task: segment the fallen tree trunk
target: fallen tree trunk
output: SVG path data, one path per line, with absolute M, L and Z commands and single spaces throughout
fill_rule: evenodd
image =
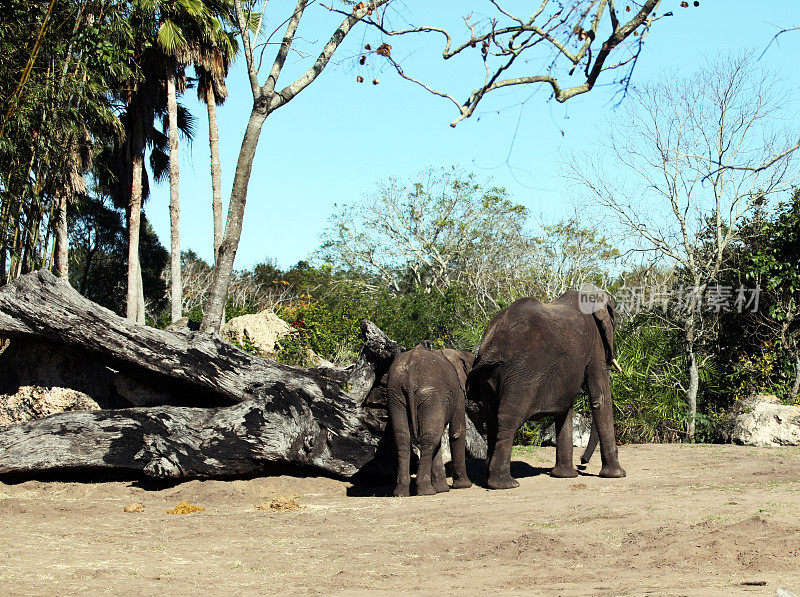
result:
M 391 471 L 391 442 L 385 431 L 388 418 L 382 384 L 392 360 L 405 349 L 368 321 L 361 322 L 365 341 L 357 363 L 346 370 L 302 370 L 245 353 L 213 334 L 184 331 L 165 331 L 138 325 L 82 297 L 64 281 L 43 270 L 22 277 L 0 289 L 0 336 L 65 346 L 85 353 L 172 398 L 170 406 L 70 412 L 0 429 L 0 474 L 17 476 L 69 471 L 104 471 L 176 479 L 241 476 L 267 472 L 271 464 L 309 466 L 333 475 L 385 474 Z M 477 433 L 472 433 L 472 454 L 482 457 L 486 449 Z
M 166 331 L 136 324 L 131 320 L 123 318 L 83 297 L 65 281 L 55 277 L 44 269 L 21 277 L 0 289 L 0 334 L 13 338 L 20 338 L 74 347 L 96 355 L 116 368 L 134 373 L 147 383 L 170 386 L 176 391 L 192 391 L 195 395 L 195 404 L 201 404 L 206 400 L 220 404 L 233 404 L 271 392 L 277 393 L 284 389 L 317 395 L 321 391 L 333 391 L 322 377 L 314 376 L 302 370 L 253 356 L 222 340 L 218 335 L 184 330 Z

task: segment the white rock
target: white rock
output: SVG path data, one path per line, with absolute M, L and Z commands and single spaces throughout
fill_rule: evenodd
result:
M 278 340 L 297 331 L 270 310 L 265 310 L 255 314 L 249 314 L 234 318 L 227 322 L 222 329 L 222 336 L 243 345 L 249 342 L 268 355 L 274 355 L 280 348 Z
M 723 418 L 722 425 L 723 438 L 727 441 L 738 444 L 763 447 L 767 446 L 800 445 L 800 406 L 784 405 L 774 395 L 757 395 L 742 400 Z
M 0 395 L 0 427 L 17 424 L 67 411 L 78 410 L 99 410 L 100 406 L 87 395 L 75 390 L 57 387 L 47 388 L 36 386 L 21 386 L 16 393 Z

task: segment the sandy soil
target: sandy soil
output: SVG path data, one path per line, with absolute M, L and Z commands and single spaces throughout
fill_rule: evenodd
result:
M 159 490 L 129 482 L 73 483 L 32 481 L 0 487 L 0 585 L 4 594 L 179 594 L 340 593 L 351 594 L 404 592 L 457 594 L 499 593 L 540 594 L 774 595 L 779 585 L 800 594 L 800 448 L 755 448 L 715 445 L 641 445 L 620 447 L 620 460 L 629 475 L 623 480 L 597 478 L 599 457 L 579 479 L 553 479 L 544 473 L 554 460 L 554 448 L 517 450 L 513 470 L 522 486 L 511 491 L 490 491 L 478 486 L 431 497 L 393 498 L 373 495 L 392 488 L 364 488 L 325 478 L 284 476 L 240 481 L 191 482 Z M 291 495 L 304 509 L 255 509 L 277 498 L 291 505 Z M 166 514 L 183 500 L 206 509 L 193 514 Z M 144 512 L 122 512 L 131 503 L 141 503 Z

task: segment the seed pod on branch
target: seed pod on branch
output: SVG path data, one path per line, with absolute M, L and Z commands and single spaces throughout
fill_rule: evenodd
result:
M 383 56 L 388 57 L 390 57 L 390 54 L 392 46 L 386 43 L 383 43 L 376 49 L 376 53 Z

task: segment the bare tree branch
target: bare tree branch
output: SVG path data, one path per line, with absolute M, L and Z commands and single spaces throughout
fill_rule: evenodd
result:
M 469 50 L 480 48 L 487 72 L 484 82 L 471 91 L 466 101 L 460 103 L 451 92 L 445 91 L 409 73 L 409 69 L 401 67 L 396 59 L 384 54 L 401 77 L 422 87 L 434 95 L 447 99 L 456 105 L 460 115 L 450 123 L 454 127 L 462 120 L 471 116 L 487 93 L 509 86 L 543 83 L 549 86 L 556 101 L 562 102 L 591 90 L 603 72 L 626 66 L 634 67 L 641 49 L 641 41 L 655 21 L 667 15 L 654 16 L 661 0 L 646 0 L 627 23 L 621 24 L 612 0 L 580 0 L 554 5 L 548 0 L 543 0 L 527 20 L 515 15 L 501 6 L 499 0 L 489 0 L 501 15 L 510 21 L 506 26 L 498 26 L 494 19 L 485 30 L 477 34 L 474 25 L 467 21 L 470 37 L 457 46 L 453 46 L 453 35 L 445 29 L 437 26 L 425 26 L 393 30 L 381 20 L 373 18 L 366 21 L 387 36 L 434 33 L 442 35 L 445 41 L 442 57 L 447 60 Z M 506 76 L 516 63 L 535 64 L 534 60 L 517 60 L 540 43 L 554 51 L 555 55 L 544 72 Z M 573 74 L 575 67 L 585 61 L 584 81 L 580 84 L 564 87 L 555 71 L 560 56 L 570 63 L 569 74 Z M 638 37 L 636 53 L 611 65 L 606 63 L 613 52 L 631 36 Z M 610 33 L 593 55 L 592 49 L 607 17 Z M 569 48 L 576 39 L 582 42 L 575 52 Z M 489 58 L 501 59 L 500 64 L 490 65 Z M 546 13 L 546 8 L 553 8 L 551 13 Z M 624 81 L 631 79 L 630 71 Z
M 299 23 L 308 2 L 308 0 L 298 0 L 295 10 L 289 22 L 282 42 L 274 62 L 269 76 L 264 86 L 268 92 L 274 91 L 276 85 L 292 44 Z

